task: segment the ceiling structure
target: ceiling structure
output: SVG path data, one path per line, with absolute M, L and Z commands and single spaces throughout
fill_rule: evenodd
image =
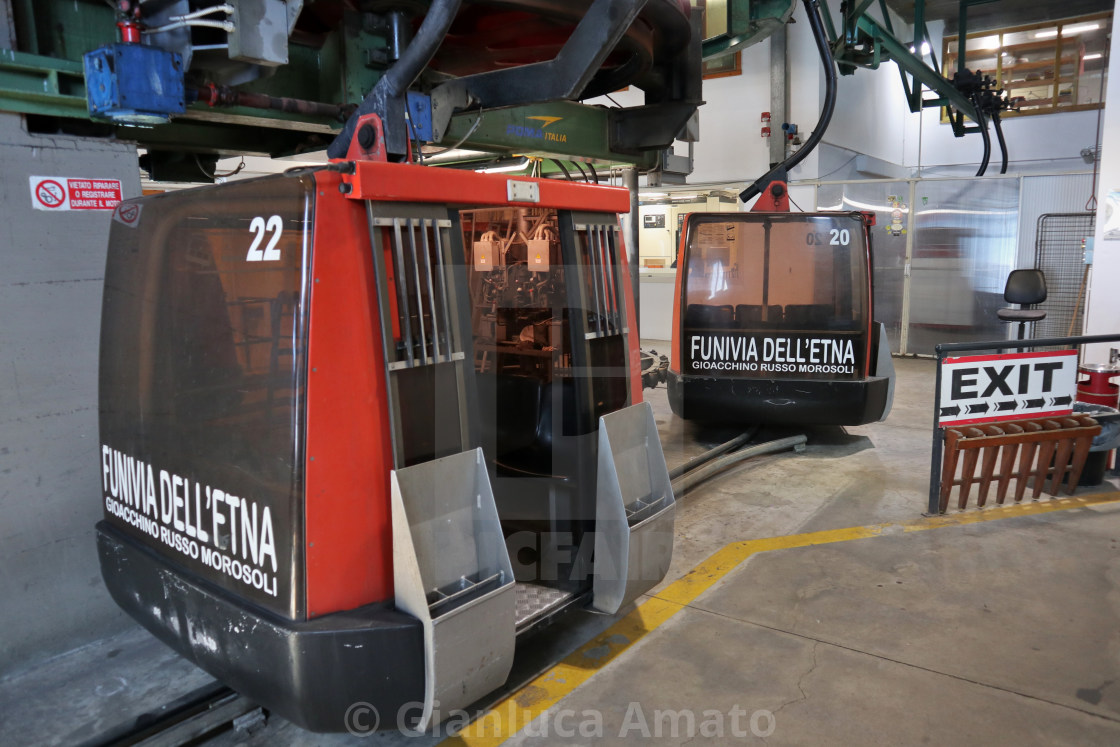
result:
M 970 6 L 968 10 L 968 31 L 981 31 L 1042 22 L 1113 10 L 1114 0 L 995 0 L 991 2 Z M 942 20 L 946 22 L 945 34 L 955 34 L 957 30 L 960 4 L 957 0 L 925 0 L 925 13 L 927 21 Z M 906 19 L 913 19 L 914 0 L 887 0 L 887 4 Z

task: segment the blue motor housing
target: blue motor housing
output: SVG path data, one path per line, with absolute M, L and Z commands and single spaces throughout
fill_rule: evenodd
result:
M 117 43 L 84 54 L 84 65 L 88 107 L 91 117 L 123 124 L 150 125 L 167 122 L 172 114 L 185 112 L 185 91 L 182 58 L 179 54 L 157 48 L 134 43 Z

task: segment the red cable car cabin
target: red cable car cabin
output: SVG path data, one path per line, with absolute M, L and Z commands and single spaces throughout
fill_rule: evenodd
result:
M 693 213 L 686 217 L 679 255 L 674 304 L 674 329 L 667 383 L 670 406 L 680 417 L 709 421 L 827 425 L 858 425 L 886 418 L 892 398 L 893 368 L 883 326 L 872 317 L 870 222 L 864 213 L 751 212 L 747 213 Z
M 473 702 L 505 682 L 517 637 L 575 603 L 612 613 L 663 578 L 671 556 L 673 497 L 649 405 L 642 402 L 633 302 L 616 214 L 629 209 L 626 190 L 386 163 L 359 162 L 153 196 L 123 203 L 114 214 L 104 293 L 100 379 L 101 469 L 105 514 L 97 529 L 102 576 L 117 603 L 163 641 L 241 693 L 311 730 L 342 731 L 347 707 L 362 700 L 379 708 L 383 727 L 429 725 L 436 700 L 444 714 Z

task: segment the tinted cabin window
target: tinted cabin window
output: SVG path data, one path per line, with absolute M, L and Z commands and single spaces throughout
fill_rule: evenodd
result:
M 688 373 L 710 373 L 723 376 L 854 378 L 864 374 L 866 335 L 870 311 L 867 268 L 868 249 L 862 218 L 857 214 L 824 215 L 698 214 L 689 217 L 687 227 L 687 264 L 683 286 L 682 348 Z
M 464 358 L 462 324 L 456 309 L 460 295 L 453 257 L 451 223 L 444 208 L 421 208 L 424 217 L 390 203 L 373 208 L 387 214 L 373 219 L 375 250 L 381 252 L 386 275 L 385 297 L 380 308 L 389 325 L 382 330 L 386 336 L 390 378 L 400 415 L 395 418 L 397 456 L 400 466 L 407 466 L 458 453 L 465 448 L 460 392 L 460 367 Z M 397 210 L 414 213 L 410 218 L 397 215 Z
M 552 443 L 555 434 L 572 431 L 576 401 L 574 390 L 571 331 L 572 321 L 567 301 L 570 274 L 562 259 L 557 210 L 540 208 L 500 208 L 461 211 L 461 219 L 469 274 L 474 361 L 479 393 L 483 447 L 502 465 L 536 475 L 552 475 Z
M 100 407 L 103 460 L 107 452 L 106 495 L 154 522 L 147 531 L 110 513 L 107 519 L 200 574 L 268 608 L 294 616 L 301 601 L 291 540 L 302 518 L 297 506 L 302 487 L 302 404 L 304 396 L 305 299 L 314 182 L 311 178 L 273 177 L 143 199 L 135 223 L 113 220 L 106 274 L 101 335 Z M 235 574 L 232 563 L 218 569 L 203 561 L 214 550 L 248 571 Z M 152 468 L 155 507 L 145 503 L 147 473 L 138 476 L 136 464 Z M 185 552 L 167 541 L 175 535 L 198 546 Z

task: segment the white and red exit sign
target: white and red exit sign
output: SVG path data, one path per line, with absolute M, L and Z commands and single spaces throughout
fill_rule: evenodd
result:
M 30 176 L 31 203 L 35 209 L 53 211 L 86 210 L 113 210 L 122 200 L 121 180 L 83 178 Z
M 940 426 L 969 424 L 1002 420 L 1064 415 L 1072 412 L 1077 376 L 1077 350 L 947 358 L 941 363 L 941 385 L 938 421 Z

